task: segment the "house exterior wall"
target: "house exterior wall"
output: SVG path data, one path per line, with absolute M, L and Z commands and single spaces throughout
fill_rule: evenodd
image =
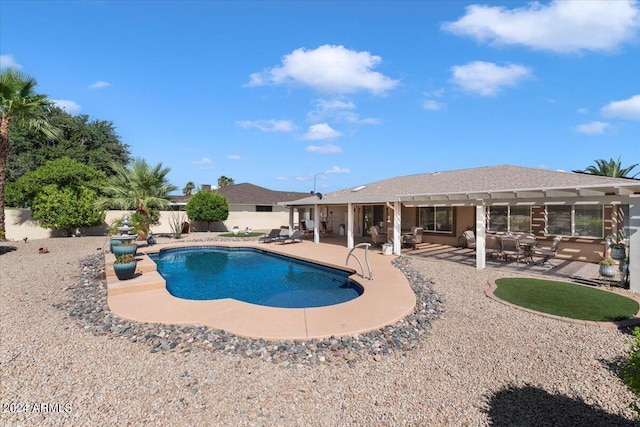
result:
M 560 244 L 557 257 L 561 259 L 590 262 L 598 262 L 603 258 L 606 247 L 606 238 L 590 238 L 565 236 Z M 424 232 L 423 237 L 423 242 L 458 246 L 458 238 L 469 225 L 475 230 L 475 207 L 465 206 L 463 207 L 455 207 L 455 233 L 442 233 Z M 550 247 L 554 236 L 545 236 L 545 207 L 541 205 L 531 207 L 531 228 L 539 243 L 540 247 Z M 614 234 L 624 226 L 624 214 L 621 207 L 609 205 L 604 205 L 604 237 Z M 402 209 L 402 229 L 409 229 L 418 223 L 417 213 L 418 208 L 411 207 Z

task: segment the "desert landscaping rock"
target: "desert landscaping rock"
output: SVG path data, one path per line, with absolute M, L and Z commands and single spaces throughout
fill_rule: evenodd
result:
M 271 342 L 238 337 L 225 332 L 197 326 L 145 324 L 118 318 L 109 311 L 105 293 L 103 249 L 109 246 L 105 236 L 0 243 L 0 354 L 2 385 L 0 392 L 3 408 L 0 424 L 14 426 L 75 425 L 441 425 L 634 425 L 634 412 L 629 408 L 635 397 L 616 376 L 615 367 L 630 349 L 628 331 L 604 330 L 565 323 L 510 308 L 484 297 L 487 282 L 506 273 L 495 270 L 481 270 L 453 263 L 406 257 L 397 258 L 394 263 L 408 278 L 418 302 L 413 313 L 395 325 L 360 335 L 319 340 Z M 216 239 L 215 233 L 199 233 L 185 237 L 195 241 Z M 49 253 L 38 254 L 39 247 L 48 247 Z

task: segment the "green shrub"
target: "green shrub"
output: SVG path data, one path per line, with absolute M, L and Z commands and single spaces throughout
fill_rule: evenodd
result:
M 186 206 L 186 211 L 190 220 L 207 222 L 207 231 L 210 231 L 210 223 L 218 221 L 223 221 L 228 218 L 229 208 L 226 198 L 222 195 L 214 192 L 204 191 L 199 191 L 190 199 Z
M 629 387 L 636 396 L 640 398 L 640 327 L 634 327 L 633 334 L 636 340 L 631 343 L 631 351 L 627 360 L 623 364 L 620 370 L 619 374 L 625 385 Z M 640 417 L 640 408 L 635 401 L 632 405 L 632 407 Z
M 86 188 L 75 189 L 70 187 L 59 188 L 54 185 L 47 185 L 41 189 L 40 193 L 36 195 L 31 204 L 33 218 L 39 222 L 42 227 L 65 230 L 67 236 L 71 236 L 76 228 L 97 226 L 103 224 L 105 217 L 105 211 L 94 206 L 98 196 L 93 190 Z

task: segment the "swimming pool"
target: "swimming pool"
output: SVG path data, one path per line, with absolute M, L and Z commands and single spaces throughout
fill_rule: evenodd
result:
M 157 269 L 166 281 L 167 290 L 175 297 L 194 300 L 209 300 L 229 298 L 264 306 L 284 308 L 303 308 L 329 306 L 355 299 L 363 293 L 362 287 L 349 279 L 350 272 L 324 266 L 250 248 L 200 247 L 189 247 L 165 250 L 150 256 L 157 265 Z

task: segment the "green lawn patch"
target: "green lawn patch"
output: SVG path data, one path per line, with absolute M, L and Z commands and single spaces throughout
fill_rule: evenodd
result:
M 496 280 L 497 288 L 493 294 L 499 298 L 510 303 L 533 310 L 559 316 L 582 320 L 597 321 L 610 321 L 623 320 L 634 316 L 638 311 L 638 303 L 634 300 L 614 293 L 573 284 L 547 280 L 524 278 L 504 278 Z
M 230 233 L 226 233 L 220 234 L 220 237 L 223 237 L 228 238 L 226 237 L 245 238 L 256 237 L 265 235 L 265 233 L 263 232 L 251 232 L 247 234 L 243 232 L 236 234 Z

